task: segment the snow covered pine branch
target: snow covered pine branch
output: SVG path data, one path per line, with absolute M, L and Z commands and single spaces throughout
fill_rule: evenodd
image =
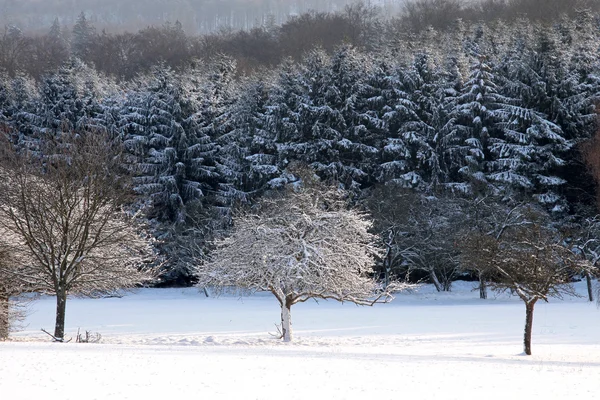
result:
M 319 186 L 292 190 L 264 199 L 253 209 L 235 218 L 233 231 L 230 236 L 217 242 L 211 257 L 197 267 L 198 285 L 271 292 L 279 302 L 281 310 L 282 337 L 284 341 L 292 341 L 291 312 L 292 305 L 312 299 L 332 299 L 343 302 L 347 301 L 361 305 L 371 305 L 392 300 L 392 292 L 404 288 L 407 284 L 394 284 L 383 288 L 373 277 L 373 266 L 380 249 L 375 247 L 376 237 L 368 231 L 371 225 L 366 215 L 357 211 L 348 209 L 339 191 Z

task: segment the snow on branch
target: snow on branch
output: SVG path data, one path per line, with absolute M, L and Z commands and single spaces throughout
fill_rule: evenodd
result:
M 270 291 L 287 311 L 293 304 L 311 299 L 331 299 L 363 305 L 371 305 L 392 300 L 392 292 L 405 288 L 406 284 L 394 284 L 384 288 L 372 277 L 374 263 L 381 250 L 375 246 L 377 238 L 368 231 L 372 224 L 365 214 L 347 208 L 341 193 L 333 189 L 321 187 L 289 190 L 283 194 L 264 199 L 256 208 L 234 219 L 234 229 L 230 236 L 217 242 L 216 247 L 209 260 L 198 265 L 197 274 L 200 286 L 235 287 L 253 291 Z M 283 319 L 284 330 L 291 334 Z

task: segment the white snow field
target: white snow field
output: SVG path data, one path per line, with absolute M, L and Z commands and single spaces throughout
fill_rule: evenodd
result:
M 423 286 L 415 293 L 400 293 L 394 302 L 373 307 L 360 307 L 332 302 L 304 303 L 292 307 L 295 341 L 286 345 L 272 337 L 279 314 L 278 303 L 271 295 L 261 294 L 245 298 L 232 297 L 206 298 L 196 289 L 145 289 L 119 298 L 97 299 L 70 299 L 67 306 L 67 335 L 75 335 L 78 328 L 102 333 L 102 344 L 51 343 L 39 329 L 53 330 L 54 298 L 47 297 L 33 303 L 25 331 L 14 334 L 12 342 L 0 343 L 0 400 L 105 399 L 398 399 L 600 399 L 600 310 L 582 297 L 538 303 L 534 319 L 533 356 L 522 356 L 522 335 L 525 315 L 522 301 L 504 296 L 480 301 L 472 283 L 457 282 L 451 293 L 435 293 L 430 286 Z

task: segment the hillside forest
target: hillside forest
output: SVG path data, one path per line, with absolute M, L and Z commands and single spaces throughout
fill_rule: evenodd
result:
M 267 23 L 248 30 L 230 30 L 203 34 L 187 33 L 181 21 L 164 22 L 135 32 L 98 30 L 95 21 L 82 12 L 70 27 L 55 19 L 43 34 L 7 24 L 0 38 L 0 125 L 15 151 L 27 152 L 68 133 L 89 132 L 109 137 L 124 149 L 123 166 L 132 176 L 137 197 L 128 207 L 142 213 L 161 256 L 159 286 L 193 285 L 195 265 L 211 253 L 215 239 L 228 235 L 234 215 L 284 187 L 301 184 L 308 174 L 344 192 L 346 205 L 368 214 L 382 250 L 376 266 L 381 277 L 431 281 L 440 290 L 449 290 L 455 278 L 482 279 L 476 265 L 464 254 L 475 231 L 480 237 L 493 236 L 510 224 L 540 224 L 560 236 L 573 252 L 595 264 L 600 257 L 597 183 L 600 172 L 600 140 L 596 135 L 598 98 L 600 91 L 600 28 L 596 1 L 581 2 L 581 7 L 545 8 L 546 14 L 524 11 L 537 1 L 488 1 L 486 7 L 445 0 L 422 0 L 408 3 L 396 18 L 384 17 L 377 7 L 357 3 L 337 12 L 307 12 L 279 24 Z

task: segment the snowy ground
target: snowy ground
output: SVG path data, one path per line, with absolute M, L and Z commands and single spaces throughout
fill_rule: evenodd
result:
M 371 308 L 328 302 L 298 304 L 292 308 L 296 342 L 284 345 L 272 337 L 279 314 L 277 300 L 266 294 L 240 299 L 236 297 L 206 298 L 195 289 L 147 289 L 124 297 L 98 300 L 70 299 L 67 308 L 67 333 L 74 336 L 79 328 L 102 333 L 102 344 L 50 344 L 39 330 L 53 328 L 53 298 L 44 298 L 34 303 L 24 331 L 14 335 L 14 341 L 0 344 L 0 400 L 27 399 L 176 399 L 181 396 L 209 399 L 390 399 L 410 397 L 416 399 L 493 399 L 511 396 L 516 399 L 600 399 L 600 310 L 593 304 L 576 298 L 537 304 L 534 323 L 533 356 L 521 356 L 524 305 L 515 298 L 500 297 L 482 301 L 469 283 L 458 282 L 451 293 L 435 294 L 431 287 L 424 286 L 416 293 L 400 294 L 393 303 Z

